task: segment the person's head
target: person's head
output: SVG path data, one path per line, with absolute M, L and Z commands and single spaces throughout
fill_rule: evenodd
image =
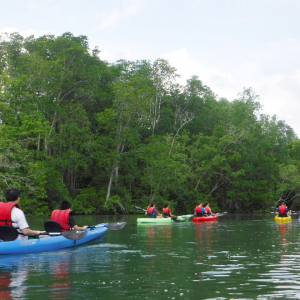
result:
M 151 207 L 155 207 L 155 202 L 151 202 L 149 206 Z
M 200 201 L 198 205 L 201 206 L 202 205 L 202 201 Z
M 69 201 L 65 200 L 61 202 L 60 206 L 60 210 L 70 209 L 72 205 L 73 204 Z
M 6 190 L 6 200 L 10 202 L 15 201 L 19 198 L 20 198 L 20 190 L 16 188 L 10 188 Z
M 286 206 L 285 202 L 282 202 L 281 204 L 282 206 Z
M 164 206 L 166 208 L 170 207 L 169 206 L 169 203 L 165 203 Z
M 201 206 L 206 207 L 208 204 L 208 202 L 206 202 Z

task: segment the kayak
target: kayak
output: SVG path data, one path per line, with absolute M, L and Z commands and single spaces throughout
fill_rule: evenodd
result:
M 274 218 L 274 221 L 291 221 L 292 219 L 292 217 L 291 216 L 285 217 L 278 217 L 277 214 Z
M 190 217 L 190 215 L 185 215 L 181 216 L 177 216 L 177 219 L 178 221 L 175 221 L 171 218 L 170 217 L 166 218 L 138 218 L 137 220 L 137 224 L 167 224 L 174 223 L 180 221 L 178 222 L 187 222 Z
M 192 221 L 195 222 L 199 222 L 212 221 L 217 219 L 218 217 L 218 215 L 216 214 L 214 215 L 213 215 L 206 217 L 193 217 Z
M 63 236 L 51 236 L 48 238 L 42 238 L 22 240 L 6 241 L 8 242 L 0 241 L 0 254 L 15 254 L 37 252 L 55 250 L 59 249 L 72 247 L 84 244 L 91 241 L 97 239 L 101 241 L 108 228 L 104 227 L 107 223 L 103 223 L 95 226 L 95 228 L 86 228 L 87 233 L 86 236 L 81 239 L 75 241 L 70 239 L 68 239 Z

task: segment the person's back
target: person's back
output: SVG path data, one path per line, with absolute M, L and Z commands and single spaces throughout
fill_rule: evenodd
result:
M 195 212 L 195 213 L 197 217 L 201 217 L 206 216 L 206 212 L 204 208 L 202 207 L 202 203 L 201 201 L 197 207 L 196 205 Z
M 278 208 L 277 210 L 279 218 L 280 217 L 287 217 L 288 209 L 285 204 L 284 201 Z
M 162 211 L 163 217 L 170 217 L 172 216 L 171 211 L 169 207 L 169 204 L 167 203 L 166 202 L 165 206 Z
M 161 217 L 161 214 L 157 211 L 155 207 L 155 203 L 153 202 L 151 202 L 149 206 L 148 205 L 146 213 L 148 218 L 155 218 L 158 217 L 156 216 Z
M 88 226 L 86 225 L 82 227 L 77 226 L 77 224 L 73 215 L 73 213 L 71 209 L 72 203 L 69 201 L 64 200 L 60 205 L 60 209 L 57 209 L 52 212 L 51 217 L 50 219 L 59 223 L 62 227 L 62 232 L 69 230 L 72 228 L 76 230 L 85 230 Z
M 203 208 L 205 209 L 206 213 L 208 216 L 212 215 L 211 208 L 210 210 L 209 203 L 207 202 L 203 204 Z

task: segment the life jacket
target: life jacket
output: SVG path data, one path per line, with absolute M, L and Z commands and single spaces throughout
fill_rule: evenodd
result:
M 69 216 L 72 212 L 70 209 L 60 210 L 57 209 L 53 211 L 51 215 L 51 220 L 56 221 L 61 225 L 63 229 L 62 232 L 69 230 L 70 230 L 69 220 Z
M 164 218 L 165 217 L 171 217 L 171 212 L 170 208 L 163 208 L 162 213 Z
M 197 206 L 195 210 L 196 212 L 197 217 L 203 217 L 204 216 L 203 212 L 203 208 L 198 206 Z
M 11 212 L 14 206 L 20 209 L 22 208 L 18 205 L 19 204 L 13 203 L 7 202 L 9 203 L 0 202 L 0 225 L 8 225 L 12 226 L 12 223 L 14 223 L 11 218 Z
M 278 211 L 278 215 L 281 217 L 286 217 L 287 216 L 286 213 L 286 206 L 281 205 L 280 207 L 279 205 Z
M 157 215 L 153 214 L 153 210 L 156 208 L 148 206 L 147 209 L 147 217 L 150 218 L 156 218 L 156 216 Z
M 206 210 L 207 215 L 211 215 L 210 209 L 207 205 L 204 209 Z

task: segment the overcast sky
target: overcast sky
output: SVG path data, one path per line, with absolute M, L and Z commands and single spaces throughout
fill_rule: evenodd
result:
M 99 47 L 101 59 L 113 62 L 119 59 L 135 60 L 144 59 L 153 61 L 158 58 L 167 58 L 172 66 L 176 67 L 183 83 L 193 75 L 196 75 L 219 96 L 232 100 L 245 88 L 251 87 L 260 97 L 260 101 L 263 106 L 263 113 L 271 115 L 276 114 L 278 118 L 286 121 L 300 137 L 300 124 L 298 115 L 300 111 L 300 59 L 296 56 L 300 55 L 300 0 L 144 0 L 113 0 L 109 1 L 99 0 L 1 0 L 0 32 L 20 32 L 24 37 L 32 34 L 37 37 L 46 34 L 60 35 L 65 32 L 72 32 L 75 36 L 85 35 L 89 38 L 90 48 Z

